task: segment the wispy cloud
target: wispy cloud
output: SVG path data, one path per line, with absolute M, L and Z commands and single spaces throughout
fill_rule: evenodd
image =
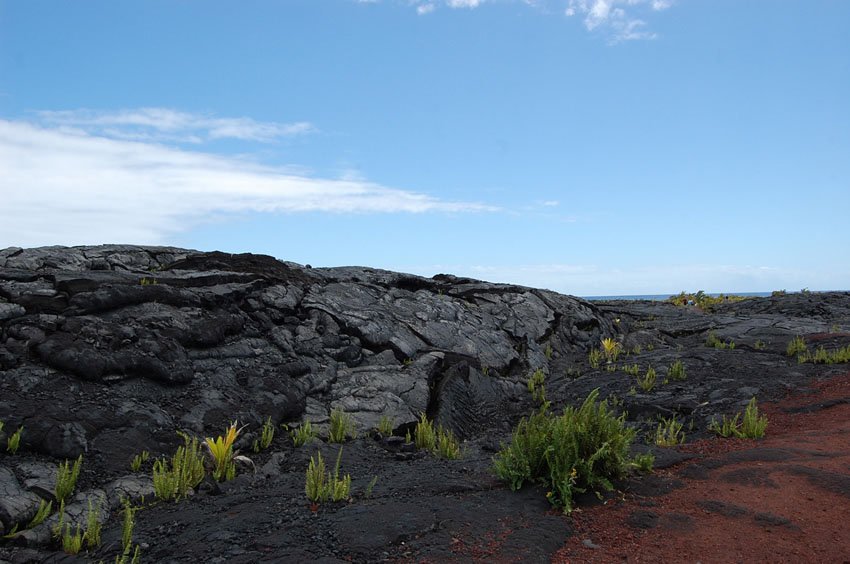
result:
M 45 111 L 37 112 L 36 116 L 41 123 L 53 127 L 60 127 L 106 137 L 142 141 L 157 141 L 194 143 L 222 139 L 234 139 L 246 141 L 271 142 L 283 138 L 315 131 L 315 127 L 308 122 L 282 123 L 259 122 L 249 118 L 223 118 L 205 114 L 188 113 L 166 108 L 142 108 L 129 110 L 107 111 L 87 110 Z
M 624 41 L 656 38 L 656 33 L 650 30 L 645 19 L 646 15 L 668 9 L 674 4 L 675 0 L 501 0 L 502 3 L 509 2 L 517 3 L 536 9 L 554 13 L 562 13 L 569 17 L 580 17 L 587 30 L 604 34 L 613 44 Z M 431 14 L 440 6 L 456 9 L 473 9 L 484 5 L 489 0 L 394 0 L 414 7 L 419 15 Z M 380 0 L 355 0 L 360 3 L 376 3 Z
M 153 244 L 165 243 L 175 234 L 216 217 L 249 212 L 282 213 L 314 212 L 347 213 L 380 213 L 471 212 L 496 211 L 494 207 L 476 203 L 444 201 L 427 195 L 383 186 L 356 178 L 318 178 L 281 167 L 272 167 L 195 150 L 191 151 L 150 142 L 134 141 L 72 129 L 58 123 L 52 126 L 0 119 L 0 225 L 0 248 L 11 245 L 80 244 L 122 241 Z M 168 119 L 154 120 L 161 130 Z
M 674 0 L 569 0 L 564 13 L 570 17 L 582 17 L 585 27 L 590 31 L 598 30 L 608 34 L 613 42 L 655 38 L 656 34 L 647 29 L 647 23 L 636 14 L 664 10 L 672 6 Z

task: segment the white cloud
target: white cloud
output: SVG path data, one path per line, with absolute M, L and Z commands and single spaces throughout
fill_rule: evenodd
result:
M 580 17 L 586 29 L 605 35 L 611 43 L 641 39 L 654 39 L 658 35 L 648 29 L 648 24 L 642 14 L 663 11 L 674 5 L 675 0 L 502 0 L 502 3 L 519 3 L 531 8 L 541 10 L 545 13 L 562 13 L 568 17 Z M 486 0 L 397 0 L 395 1 L 415 8 L 418 15 L 431 14 L 440 6 L 456 9 L 476 9 L 489 1 Z M 378 0 L 355 0 L 360 3 L 372 3 Z
M 655 33 L 646 30 L 646 22 L 636 15 L 643 11 L 662 11 L 672 6 L 674 0 L 569 0 L 564 12 L 566 16 L 582 16 L 585 27 L 590 31 L 598 30 L 608 34 L 614 43 L 623 41 L 641 39 L 652 39 L 656 37 Z
M 476 8 L 482 4 L 485 0 L 446 0 L 446 4 L 451 8 Z
M 387 187 L 355 178 L 339 179 L 316 178 L 284 168 L 272 167 L 208 153 L 72 130 L 60 124 L 50 127 L 0 118 L 0 247 L 117 242 L 164 244 L 174 234 L 223 215 L 251 212 L 288 213 L 315 211 L 339 213 L 454 212 L 495 211 L 493 207 L 480 204 L 445 201 L 422 194 Z M 154 131 L 164 130 L 176 114 L 155 119 Z
M 285 137 L 313 132 L 316 128 L 308 122 L 280 123 L 258 122 L 250 118 L 221 118 L 208 115 L 187 113 L 165 108 L 142 108 L 130 110 L 107 111 L 81 110 L 59 111 L 43 111 L 36 114 L 42 124 L 113 138 L 143 141 L 160 141 L 198 143 L 208 140 L 231 139 L 250 141 L 269 142 Z

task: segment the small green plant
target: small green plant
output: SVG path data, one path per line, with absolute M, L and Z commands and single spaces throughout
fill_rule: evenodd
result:
M 177 433 L 184 439 L 184 444 L 178 448 L 171 460 L 170 466 L 168 459 L 157 459 L 153 465 L 153 484 L 156 497 L 165 500 L 179 499 L 183 497 L 203 480 L 205 474 L 204 457 L 200 450 L 198 439 L 183 433 Z
M 417 449 L 428 451 L 440 457 L 448 459 L 456 459 L 460 457 L 461 452 L 459 442 L 451 431 L 446 429 L 439 425 L 435 428 L 433 424 L 422 412 L 414 430 L 413 441 Z M 407 441 L 410 442 L 410 435 L 408 430 Z
M 344 443 L 348 437 L 355 437 L 354 425 L 351 415 L 338 409 L 333 409 L 330 415 L 329 438 L 329 442 L 334 443 Z
M 416 425 L 414 432 L 414 441 L 417 449 L 432 451 L 436 448 L 436 434 L 432 422 L 427 419 L 425 413 L 421 413 L 419 420 Z
M 102 501 L 100 499 L 95 507 L 90 498 L 88 501 L 88 510 L 86 516 L 86 528 L 83 535 L 83 539 L 87 547 L 91 549 L 98 547 L 101 543 L 102 533 L 102 523 L 100 522 L 101 506 Z
M 262 450 L 264 450 L 269 447 L 274 437 L 275 431 L 274 425 L 272 423 L 270 415 L 262 425 L 260 437 L 253 442 L 253 449 L 255 453 L 259 453 Z
M 830 333 L 840 333 L 841 331 L 839 324 L 835 323 L 831 325 L 830 329 Z
M 387 437 L 392 436 L 394 428 L 393 418 L 388 415 L 383 415 L 379 420 L 377 429 L 382 436 Z
M 217 481 L 229 481 L 235 477 L 236 469 L 235 463 L 233 459 L 236 454 L 232 446 L 244 427 L 237 430 L 237 422 L 232 422 L 223 436 L 219 436 L 215 439 L 207 437 L 204 442 L 213 459 L 214 465 L 212 473 L 213 478 Z
M 734 341 L 730 339 L 726 341 L 721 340 L 712 330 L 708 335 L 706 342 L 706 346 L 721 350 L 729 349 L 734 350 L 736 345 L 735 345 Z
M 624 365 L 621 369 L 627 374 L 636 377 L 640 374 L 640 366 L 636 363 L 632 365 Z
M 650 452 L 639 454 L 634 457 L 630 464 L 634 468 L 643 473 L 648 473 L 652 471 L 655 459 L 655 456 Z
M 157 285 L 158 281 L 154 278 L 150 278 L 144 277 L 140 279 L 140 285 L 142 286 Z
M 532 399 L 539 404 L 545 403 L 545 389 L 544 385 L 545 377 L 543 370 L 538 368 L 538 369 L 534 371 L 527 382 L 527 387 L 532 396 Z
M 619 355 L 622 349 L 622 344 L 611 338 L 604 338 L 602 341 L 602 352 L 605 358 L 608 363 L 616 362 Z
M 53 501 L 46 501 L 42 499 L 40 502 L 39 507 L 36 514 L 27 525 L 27 528 L 30 529 L 40 524 L 51 514 Z
M 439 457 L 451 460 L 459 458 L 461 454 L 461 451 L 459 443 L 452 431 L 444 429 L 441 425 L 437 427 L 436 438 L 436 445 L 435 452 Z
M 409 429 L 407 429 L 405 433 L 405 442 L 409 444 L 410 442 L 411 444 L 412 440 L 411 434 Z
M 786 355 L 790 357 L 798 357 L 801 355 L 806 353 L 808 349 L 806 344 L 804 340 L 801 336 L 795 336 L 788 344 L 786 348 Z
M 494 459 L 494 471 L 499 478 L 506 481 L 514 491 L 527 482 L 539 482 L 550 490 L 547 497 L 552 504 L 569 512 L 572 507 L 573 494 L 577 492 L 607 490 L 613 490 L 612 479 L 620 477 L 638 462 L 628 457 L 629 447 L 635 436 L 635 431 L 625 426 L 625 415 L 618 417 L 608 409 L 607 401 L 597 402 L 599 389 L 593 391 L 579 408 L 567 407 L 559 417 L 542 408 L 521 421 L 514 431 L 510 444 L 504 445 Z
M 131 501 L 125 498 L 123 501 L 122 518 L 122 545 L 123 553 L 129 554 L 132 544 L 133 536 L 133 532 L 135 524 L 135 515 L 138 510 L 138 508 L 133 507 Z
M 656 383 L 657 377 L 655 369 L 650 366 L 643 377 L 639 377 L 637 381 L 637 385 L 645 392 L 650 392 L 654 387 Z
M 342 451 L 340 446 L 333 474 L 325 472 L 325 464 L 320 452 L 317 452 L 317 459 L 311 457 L 306 474 L 305 491 L 307 498 L 314 502 L 321 502 L 329 500 L 340 501 L 347 499 L 350 495 L 351 477 L 347 474 L 340 479 L 340 470 Z
M 742 418 L 740 413 L 736 413 L 734 417 L 729 419 L 724 415 L 721 424 L 714 419 L 707 429 L 723 437 L 733 437 L 754 439 L 763 437 L 768 423 L 767 417 L 759 415 L 758 409 L 755 396 L 748 403 Z
M 290 436 L 295 446 L 298 447 L 302 446 L 316 437 L 317 433 L 312 426 L 312 424 L 309 420 L 305 420 L 302 424 L 295 429 L 290 431 Z
M 130 467 L 133 472 L 138 472 L 143 464 L 149 460 L 150 454 L 147 450 L 143 450 L 140 454 L 134 456 L 131 462 Z
M 708 430 L 716 434 L 725 438 L 732 437 L 739 437 L 738 431 L 739 425 L 740 413 L 737 413 L 733 418 L 729 418 L 724 414 L 722 418 L 722 422 L 718 422 L 717 420 L 712 420 L 708 427 Z
M 845 363 L 850 362 L 850 345 L 838 349 L 828 350 L 821 346 L 817 348 L 814 354 L 807 350 L 798 356 L 798 362 L 802 363 L 806 362 L 816 364 L 828 364 Z
M 66 523 L 65 506 L 64 501 L 60 502 L 57 521 L 52 530 L 54 536 L 59 542 L 63 551 L 74 556 L 81 551 L 84 544 L 91 549 L 97 548 L 101 541 L 101 532 L 102 526 L 99 520 L 100 512 L 100 504 L 95 508 L 89 499 L 89 507 L 86 519 L 86 527 L 85 532 L 78 522 L 73 532 L 70 523 Z
M 544 354 L 548 360 L 552 360 L 551 359 L 553 355 L 553 349 L 550 343 L 547 343 L 545 348 L 544 349 Z
M 757 340 L 754 344 L 754 349 L 760 351 L 765 350 L 767 346 L 765 342 L 761 340 Z
M 685 435 L 683 429 L 683 425 L 676 420 L 674 416 L 668 419 L 662 419 L 659 423 L 655 433 L 654 441 L 657 446 L 668 447 L 684 443 L 685 439 Z
M 745 410 L 740 430 L 743 437 L 754 439 L 763 437 L 768 424 L 768 420 L 766 416 L 760 416 L 757 405 L 756 398 L 752 397 Z
M 640 344 L 636 344 L 633 348 L 632 350 L 632 354 L 636 355 L 640 355 L 641 354 L 643 350 L 641 345 Z
M 73 467 L 67 459 L 64 463 L 60 463 L 58 467 L 54 492 L 57 500 L 62 503 L 73 493 L 80 471 L 83 457 L 81 454 L 73 464 Z
M 490 368 L 486 365 L 481 367 L 481 371 L 483 375 L 483 376 L 488 377 Z
M 364 497 L 369 498 L 371 497 L 372 493 L 373 490 L 378 480 L 378 476 L 376 474 L 370 481 L 367 486 L 364 493 Z
M 667 375 L 669 379 L 676 380 L 686 380 L 686 371 L 684 363 L 680 360 L 677 360 L 669 367 Z
M 654 351 L 655 345 L 652 343 L 650 343 L 646 345 L 646 350 L 650 352 Z
M 772 291 L 771 295 L 772 297 L 776 297 L 785 296 L 787 292 L 786 292 L 785 288 L 781 290 L 776 290 Z
M 599 369 L 603 355 L 601 351 L 597 349 L 592 349 L 589 353 L 588 358 L 590 366 L 594 369 Z
M 75 533 L 71 532 L 71 524 L 67 524 L 61 536 L 61 543 L 63 551 L 68 554 L 75 555 L 79 553 L 82 548 L 84 539 L 84 534 L 79 524 L 76 525 Z
M 22 434 L 24 426 L 20 426 L 12 435 L 8 437 L 7 442 L 7 451 L 11 454 L 15 454 L 19 448 Z

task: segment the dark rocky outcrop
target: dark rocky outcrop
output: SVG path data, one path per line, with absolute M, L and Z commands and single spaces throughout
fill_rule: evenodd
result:
M 150 484 L 128 475 L 128 461 L 142 449 L 158 455 L 174 451 L 177 429 L 199 436 L 216 436 L 232 420 L 248 426 L 238 446 L 246 450 L 266 417 L 276 425 L 310 420 L 324 432 L 332 408 L 348 412 L 363 435 L 388 414 L 399 431 L 410 428 L 423 412 L 468 441 L 464 467 L 412 457 L 418 473 L 432 472 L 446 482 L 427 486 L 432 495 L 472 499 L 492 513 L 504 494 L 488 473 L 493 447 L 534 404 L 525 385 L 531 371 L 544 370 L 548 396 L 556 406 L 583 398 L 593 388 L 622 402 L 632 424 L 647 431 L 658 416 L 675 414 L 692 419 L 695 433 L 702 433 L 713 415 L 734 409 L 754 395 L 768 398 L 803 385 L 817 370 L 784 357 L 785 346 L 792 336 L 822 334 L 850 326 L 850 294 L 787 295 L 722 306 L 714 315 L 657 302 L 590 302 L 549 291 L 439 275 L 432 279 L 362 267 L 310 268 L 264 256 L 196 252 L 173 247 L 110 246 L 0 250 L 0 417 L 8 431 L 24 425 L 20 454 L 0 459 L 0 522 L 6 530 L 34 514 L 40 498 L 26 482 L 35 465 L 85 455 L 84 481 L 117 508 L 118 491 L 150 492 Z M 401 490 L 382 503 L 375 500 L 329 514 L 322 527 L 335 531 L 336 551 L 316 548 L 301 513 L 289 515 L 303 527 L 287 534 L 273 532 L 275 520 L 258 517 L 269 532 L 249 550 L 245 546 L 225 559 L 256 560 L 256 553 L 300 558 L 299 553 L 362 559 L 364 554 L 404 555 L 399 541 L 446 536 L 442 524 L 464 508 L 410 500 Z M 302 500 L 305 454 L 287 447 L 281 437 L 278 451 L 257 456 L 263 470 L 252 478 L 238 478 L 229 495 L 191 503 L 198 534 L 215 519 L 209 512 L 225 502 L 251 508 L 272 495 Z M 656 367 L 661 378 L 674 359 L 685 361 L 688 380 L 668 383 L 649 393 L 628 393 L 634 382 L 621 371 L 591 370 L 586 355 L 605 337 L 618 338 L 628 350 L 641 347 L 627 362 Z M 382 483 L 392 476 L 411 487 L 409 471 L 397 472 L 392 452 L 361 438 L 349 449 L 354 469 L 365 481 L 380 472 Z M 192 531 L 167 531 L 168 509 L 152 509 L 150 534 L 175 535 L 191 545 Z M 393 524 L 367 534 L 352 524 L 383 510 Z M 703 345 L 709 330 L 736 343 L 735 350 L 717 350 Z M 17 536 L 18 544 L 39 544 L 50 540 L 44 529 Z M 519 500 L 521 514 L 544 520 L 540 507 Z M 559 519 L 543 536 L 568 534 Z M 479 534 L 486 528 L 480 518 L 469 532 Z

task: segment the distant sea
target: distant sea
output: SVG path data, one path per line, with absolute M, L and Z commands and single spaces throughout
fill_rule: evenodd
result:
M 674 295 L 679 295 L 678 294 L 656 294 L 634 295 L 620 295 L 598 296 L 582 296 L 582 298 L 591 301 L 626 300 L 640 300 L 663 301 Z M 767 297 L 771 295 L 771 292 L 731 292 L 722 294 L 727 295 L 736 295 L 750 297 Z M 722 295 L 719 293 L 709 293 L 708 295 L 715 297 Z

